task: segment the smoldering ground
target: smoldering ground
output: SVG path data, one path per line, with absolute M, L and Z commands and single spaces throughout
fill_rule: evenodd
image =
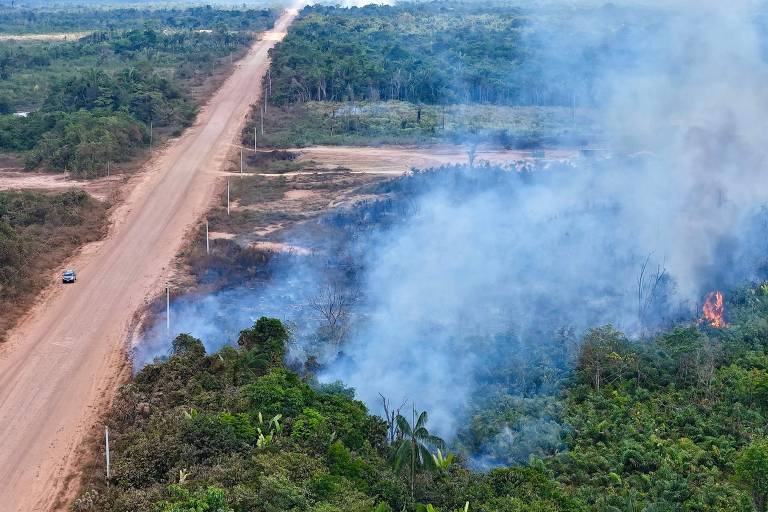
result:
M 321 381 L 340 380 L 356 389 L 357 396 L 377 412 L 380 393 L 397 402 L 404 399 L 430 412 L 432 429 L 451 438 L 485 391 L 498 390 L 528 400 L 551 392 L 558 375 L 569 370 L 579 335 L 587 327 L 610 323 L 634 335 L 694 316 L 704 292 L 763 277 L 766 230 L 762 208 L 768 198 L 764 119 L 768 118 L 765 60 L 756 4 L 705 1 L 655 9 L 653 23 L 643 20 L 642 40 L 623 39 L 642 49 L 626 61 L 609 59 L 584 73 L 595 77 L 589 95 L 599 107 L 611 155 L 560 167 L 521 173 L 492 167 L 452 168 L 409 176 L 386 185 L 394 200 L 326 218 L 326 222 L 338 222 L 340 243 L 327 252 L 280 269 L 269 285 L 225 291 L 196 302 L 174 304 L 175 328 L 204 338 L 211 348 L 234 340 L 233 333 L 264 313 L 286 318 L 297 326 L 291 360 L 319 359 Z M 339 283 L 338 261 L 354 262 L 352 275 L 342 271 L 341 294 L 355 287 L 342 340 L 316 335 L 324 320 L 309 303 L 330 282 Z M 612 25 L 616 15 L 610 11 L 604 19 L 590 20 L 607 31 L 625 29 Z M 497 443 L 513 436 L 503 428 Z M 521 435 L 541 429 L 517 428 Z M 549 417 L 540 420 L 552 432 Z

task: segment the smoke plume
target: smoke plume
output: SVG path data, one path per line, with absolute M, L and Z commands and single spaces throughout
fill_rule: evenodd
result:
M 763 122 L 768 112 L 765 89 L 766 69 L 751 3 L 736 5 L 710 1 L 654 12 L 652 25 L 642 21 L 644 40 L 629 40 L 635 49 L 630 60 L 602 62 L 595 84 L 612 158 L 580 164 L 570 172 L 557 173 L 556 179 L 538 177 L 526 186 L 470 188 L 461 192 L 438 186 L 419 197 L 414 215 L 367 250 L 365 292 L 373 311 L 345 349 L 345 357 L 332 365 L 323 378 L 342 380 L 356 389 L 360 398 L 373 405 L 381 392 L 395 399 L 406 397 L 431 413 L 440 431 L 450 436 L 468 409 L 481 375 L 499 354 L 513 347 L 494 345 L 493 338 L 503 332 L 516 333 L 511 340 L 534 351 L 543 340 L 524 335 L 545 322 L 559 321 L 578 329 L 609 322 L 633 333 L 641 329 L 644 315 L 673 315 L 681 307 L 693 310 L 709 287 L 732 285 L 755 276 L 756 260 L 763 247 L 750 228 L 768 196 Z M 638 298 L 638 278 L 646 260 L 650 269 L 662 269 L 665 288 L 640 290 L 655 297 Z M 604 19 L 588 21 L 607 30 L 623 30 L 609 9 Z
M 308 304 L 325 285 L 327 266 L 292 264 L 278 272 L 267 287 L 240 288 L 174 305 L 175 324 L 203 338 L 211 348 L 235 339 L 230 334 L 264 313 L 283 317 L 295 325 L 294 361 L 313 355 L 324 365 L 319 377 L 323 381 L 340 380 L 356 389 L 357 397 L 377 411 L 380 393 L 399 403 L 403 398 L 430 412 L 432 427 L 442 435 L 453 437 L 482 392 L 502 386 L 523 397 L 552 390 L 545 370 L 534 379 L 517 378 L 535 367 L 568 367 L 572 340 L 588 327 L 610 323 L 633 335 L 693 315 L 705 292 L 757 278 L 765 245 L 765 226 L 756 221 L 768 196 L 765 133 L 768 105 L 764 44 L 755 3 L 706 1 L 698 2 L 618 4 L 581 11 L 570 5 L 572 26 L 547 43 L 575 55 L 605 49 L 605 58 L 589 61 L 539 63 L 552 76 L 590 76 L 590 86 L 578 91 L 578 103 L 598 107 L 607 150 L 566 166 L 521 173 L 481 166 L 418 174 L 402 179 L 408 198 L 397 220 L 356 234 L 346 251 L 362 271 L 355 279 L 355 315 L 338 346 L 312 334 L 323 321 Z M 505 429 L 495 443 L 505 445 L 540 424 L 553 431 L 549 418 L 541 418 L 514 431 Z M 147 350 L 144 361 L 158 351 Z

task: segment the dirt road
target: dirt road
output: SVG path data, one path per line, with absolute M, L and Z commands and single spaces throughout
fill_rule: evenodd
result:
M 10 335 L 10 341 L 0 349 L 0 510 L 6 512 L 61 510 L 77 488 L 76 474 L 82 443 L 128 369 L 123 346 L 135 312 L 163 286 L 169 265 L 179 249 L 185 234 L 212 198 L 219 167 L 225 162 L 231 143 L 237 137 L 250 105 L 257 100 L 262 76 L 266 69 L 268 49 L 281 38 L 297 11 L 292 10 L 281 16 L 273 32 L 256 44 L 201 113 L 195 125 L 156 157 L 117 212 L 110 234 L 100 245 L 87 247 L 72 264 L 78 271 L 78 283 L 66 286 L 60 285 Z

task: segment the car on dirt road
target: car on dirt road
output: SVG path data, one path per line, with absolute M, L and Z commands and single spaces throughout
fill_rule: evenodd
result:
M 62 282 L 65 283 L 74 283 L 76 280 L 76 274 L 74 270 L 69 269 L 64 271 L 62 275 Z

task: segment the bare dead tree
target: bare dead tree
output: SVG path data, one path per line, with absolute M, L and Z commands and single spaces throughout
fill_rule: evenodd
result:
M 348 325 L 349 310 L 356 300 L 356 294 L 347 290 L 343 290 L 338 286 L 334 284 L 329 284 L 323 288 L 319 294 L 310 299 L 309 305 L 314 310 L 325 320 L 325 328 L 331 341 L 336 344 L 340 344 L 346 333 Z
M 650 308 L 657 296 L 665 279 L 667 271 L 662 265 L 657 265 L 655 272 L 651 273 L 647 270 L 653 253 L 649 253 L 641 267 L 637 280 L 638 318 L 642 321 L 646 316 Z
M 399 407 L 392 409 L 392 402 L 379 392 L 382 403 L 384 413 L 384 417 L 387 424 L 387 436 L 388 444 L 392 445 L 396 440 L 397 433 L 396 420 L 397 416 L 399 416 L 403 407 L 407 404 L 407 400 L 404 400 Z
M 696 371 L 697 381 L 697 386 L 702 396 L 709 400 L 714 400 L 714 386 L 718 360 L 721 358 L 722 348 L 710 340 L 706 339 L 702 346 L 697 351 Z
M 472 143 L 469 148 L 467 152 L 468 156 L 468 160 L 470 169 L 474 169 L 474 164 L 476 156 L 477 150 L 477 144 L 473 143 Z

